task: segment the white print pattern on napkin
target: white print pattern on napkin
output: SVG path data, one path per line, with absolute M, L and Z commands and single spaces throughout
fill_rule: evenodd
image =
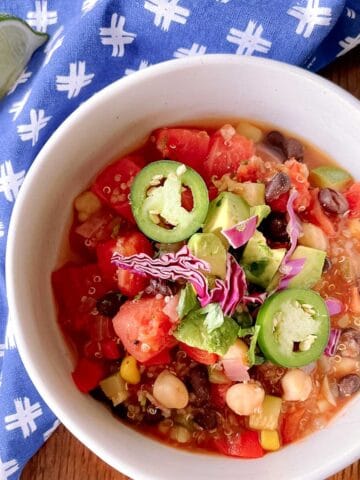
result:
M 82 88 L 89 85 L 94 77 L 94 74 L 86 74 L 86 61 L 80 61 L 76 63 L 70 63 L 68 76 L 56 75 L 56 90 L 63 92 L 67 92 L 67 98 L 70 99 L 78 96 Z
M 332 16 L 332 9 L 328 7 L 321 7 L 318 0 L 309 0 L 306 7 L 295 6 L 289 9 L 287 13 L 300 21 L 296 29 L 296 34 L 305 36 L 303 38 L 309 38 L 313 31 L 315 26 L 329 26 L 331 22 Z
M 35 0 L 35 11 L 29 11 L 26 17 L 27 23 L 36 30 L 45 34 L 49 25 L 57 24 L 58 18 L 57 11 L 48 11 L 48 4 L 47 0 Z
M 144 6 L 145 9 L 155 14 L 154 23 L 155 27 L 160 27 L 164 31 L 169 31 L 170 26 L 173 21 L 180 24 L 185 25 L 190 14 L 190 10 L 179 5 L 178 6 L 179 0 L 146 0 Z
M 37 430 L 37 426 L 35 422 L 35 419 L 41 416 L 43 412 L 39 402 L 32 404 L 30 403 L 30 399 L 26 397 L 14 399 L 15 413 L 10 415 L 5 416 L 4 421 L 6 430 L 13 430 L 19 428 L 21 429 L 24 438 L 28 437 Z

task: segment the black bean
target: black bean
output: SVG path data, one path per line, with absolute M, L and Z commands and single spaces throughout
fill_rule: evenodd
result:
M 319 201 L 323 209 L 327 212 L 333 214 L 342 214 L 346 212 L 349 208 L 348 202 L 346 198 L 340 193 L 332 189 L 328 188 L 324 188 L 319 190 L 318 197 Z
M 111 400 L 107 397 L 101 388 L 100 386 L 97 387 L 89 392 L 92 397 L 96 400 L 110 405 L 111 404 L 112 406 L 112 404 Z
M 112 406 L 111 410 L 115 416 L 120 418 L 124 420 L 126 420 L 128 419 L 127 414 L 128 410 L 125 404 L 121 403 L 120 404 L 116 406 Z
M 289 238 L 288 234 L 286 230 L 288 222 L 287 223 L 286 214 L 279 212 L 271 212 L 263 221 L 259 229 L 264 235 L 268 239 L 274 242 L 288 242 Z
M 360 331 L 353 329 L 346 329 L 341 335 L 338 345 L 342 345 L 338 352 L 340 354 L 344 357 L 357 358 L 360 354 Z
M 207 368 L 203 365 L 199 364 L 191 369 L 189 373 L 189 382 L 190 386 L 196 397 L 194 403 L 196 405 L 202 405 L 208 401 L 210 397 L 210 385 Z
M 198 412 L 194 415 L 194 422 L 196 423 L 205 430 L 212 430 L 216 428 L 217 426 L 217 416 L 215 411 L 209 408 L 207 408 L 203 410 Z
M 285 138 L 283 134 L 281 132 L 277 131 L 272 131 L 267 134 L 266 139 L 269 144 L 275 147 L 277 147 L 283 150 L 283 147 L 285 142 Z
M 267 141 L 271 146 L 281 150 L 286 159 L 294 158 L 298 161 L 303 161 L 304 153 L 304 148 L 302 144 L 297 139 L 293 138 L 286 138 L 281 132 L 277 131 L 270 131 L 266 138 Z
M 149 404 L 146 408 L 146 410 L 143 419 L 144 422 L 151 425 L 157 424 L 165 418 L 162 413 L 160 409 L 151 404 Z
M 273 176 L 271 180 L 266 184 L 265 193 L 265 198 L 268 203 L 278 198 L 283 194 L 287 193 L 291 187 L 291 182 L 289 176 L 283 172 L 279 172 Z
M 293 138 L 287 138 L 283 146 L 284 152 L 288 159 L 293 158 L 294 158 L 298 161 L 303 161 L 304 153 L 304 148 L 303 146 L 297 139 Z
M 111 318 L 116 315 L 120 307 L 125 300 L 125 297 L 119 292 L 109 292 L 97 300 L 96 307 L 100 314 Z
M 322 272 L 324 273 L 329 271 L 332 267 L 332 263 L 330 259 L 327 257 L 326 256 L 324 263 Z
M 360 388 L 360 377 L 354 374 L 350 374 L 345 376 L 338 382 L 339 394 L 341 397 L 345 397 L 350 396 L 357 392 Z

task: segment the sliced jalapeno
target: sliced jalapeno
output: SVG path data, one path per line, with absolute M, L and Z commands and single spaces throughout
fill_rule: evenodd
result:
M 324 301 L 319 294 L 311 290 L 299 289 L 288 289 L 274 294 L 267 299 L 258 312 L 256 324 L 261 326 L 258 341 L 259 346 L 266 358 L 274 363 L 288 368 L 304 366 L 319 358 L 327 345 L 330 328 L 329 315 Z
M 202 226 L 208 210 L 209 201 L 207 187 L 201 176 L 192 169 L 178 162 L 165 160 L 153 162 L 142 169 L 135 178 L 131 188 L 131 205 L 134 217 L 139 228 L 143 233 L 152 239 L 164 243 L 174 243 L 188 238 Z M 182 205 L 182 192 L 185 187 L 191 191 L 193 202 L 193 207 L 191 211 L 186 210 Z

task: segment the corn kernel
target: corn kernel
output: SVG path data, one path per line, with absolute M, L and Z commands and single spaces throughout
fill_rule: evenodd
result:
M 278 432 L 275 430 L 262 430 L 260 434 L 260 443 L 263 449 L 269 451 L 274 451 L 279 449 L 280 447 L 280 441 Z
M 130 356 L 126 356 L 122 361 L 120 369 L 120 374 L 123 379 L 128 383 L 133 384 L 137 384 L 140 382 L 141 376 L 140 371 L 137 365 L 136 359 L 134 357 Z
M 78 213 L 78 217 L 79 221 L 83 222 L 87 220 L 90 216 L 100 210 L 101 206 L 101 203 L 97 196 L 91 191 L 85 191 L 76 198 L 74 202 L 74 206 Z

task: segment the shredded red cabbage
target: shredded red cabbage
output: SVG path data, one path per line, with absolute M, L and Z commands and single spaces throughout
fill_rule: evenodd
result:
M 210 292 L 206 291 L 203 295 L 198 294 L 201 306 L 203 307 L 210 303 L 219 303 L 225 315 L 233 315 L 237 306 L 240 302 L 249 303 L 247 302 L 256 303 L 254 302 L 262 303 L 267 295 L 265 294 L 247 295 L 247 285 L 245 273 L 232 255 L 228 254 L 227 257 L 226 276 L 225 280 L 215 279 L 215 287 Z
M 343 309 L 343 305 L 341 301 L 337 299 L 333 298 L 328 298 L 325 302 L 327 308 L 330 316 L 336 315 L 340 313 Z
M 210 267 L 208 263 L 192 255 L 187 246 L 185 246 L 175 253 L 167 253 L 158 258 L 154 259 L 144 253 L 137 254 L 129 256 L 124 256 L 115 251 L 110 261 L 118 267 L 144 276 L 146 275 L 151 277 L 174 281 L 181 280 L 186 280 L 192 283 L 198 295 L 203 295 L 207 294 L 207 281 L 205 275 L 199 270 L 210 271 Z
M 221 231 L 222 235 L 226 238 L 231 246 L 236 249 L 246 244 L 253 235 L 256 229 L 258 217 L 255 215 L 243 221 L 242 221 L 230 228 L 225 230 Z
M 338 344 L 341 334 L 341 330 L 339 329 L 331 329 L 330 335 L 329 338 L 328 343 L 324 351 L 325 355 L 330 356 L 334 356 L 336 352 Z
M 237 306 L 241 301 L 245 303 L 261 303 L 265 300 L 266 294 L 260 294 L 248 295 L 246 279 L 244 271 L 232 255 L 228 254 L 227 259 L 226 277 L 225 280 L 216 279 L 214 288 L 209 292 L 208 287 L 207 280 L 202 271 L 210 271 L 210 267 L 208 263 L 199 259 L 190 253 L 188 248 L 184 246 L 178 252 L 163 254 L 161 257 L 154 259 L 144 253 L 128 256 L 124 256 L 118 253 L 114 253 L 111 261 L 119 268 L 125 269 L 141 275 L 174 281 L 181 280 L 185 280 L 191 283 L 194 287 L 202 307 L 204 307 L 210 303 L 219 303 L 225 315 L 233 315 Z
M 289 260 L 297 245 L 297 241 L 301 231 L 300 222 L 294 210 L 293 206 L 295 201 L 298 196 L 298 192 L 294 189 L 290 193 L 287 205 L 287 212 L 289 217 L 289 221 L 286 229 L 290 239 L 290 247 L 285 256 L 279 269 L 281 277 L 277 290 L 286 288 L 293 277 L 300 273 L 305 263 L 305 258 Z

